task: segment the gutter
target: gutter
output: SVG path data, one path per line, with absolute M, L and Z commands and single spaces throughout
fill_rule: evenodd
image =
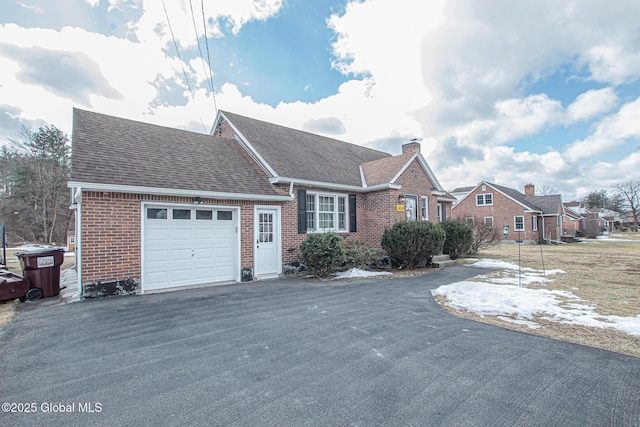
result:
M 286 177 L 269 178 L 269 182 L 273 184 L 280 184 L 284 183 L 293 184 L 309 187 L 323 188 L 328 189 L 364 193 L 387 189 L 401 189 L 401 184 L 385 183 L 366 187 L 350 185 L 331 183 L 307 180 L 303 180 Z
M 70 181 L 66 184 L 70 188 L 81 188 L 85 190 L 96 191 L 157 195 L 172 196 L 187 196 L 209 198 L 223 200 L 271 201 L 279 201 L 284 202 L 293 200 L 292 196 L 269 195 L 219 192 L 179 189 L 153 187 L 135 186 L 108 184 L 92 183 Z

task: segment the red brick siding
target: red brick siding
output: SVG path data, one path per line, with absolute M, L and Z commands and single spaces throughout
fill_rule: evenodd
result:
M 452 216 L 461 218 L 474 217 L 484 221 L 484 217 L 493 217 L 493 224 L 501 231 L 500 236 L 502 236 L 502 230 L 504 226 L 509 226 L 509 233 L 506 240 L 514 240 L 533 241 L 541 237 L 541 221 L 538 219 L 538 231 L 532 231 L 532 217 L 537 216 L 539 214 L 524 213 L 525 208 L 520 204 L 516 202 L 487 185 L 486 191 L 482 191 L 481 185 L 471 193 L 463 200 L 453 207 L 452 212 Z M 487 206 L 476 206 L 476 195 L 490 193 L 493 195 L 493 205 Z M 514 216 L 524 216 L 524 231 L 520 232 L 514 231 Z
M 121 279 L 141 277 L 141 202 L 193 204 L 193 197 L 161 196 L 138 194 L 91 192 L 82 192 L 82 238 L 81 242 L 83 282 L 99 281 L 103 282 Z M 209 199 L 204 198 L 202 205 L 214 205 L 240 207 L 241 255 L 241 267 L 253 267 L 254 205 L 268 205 L 277 206 L 282 204 L 275 202 L 257 202 Z

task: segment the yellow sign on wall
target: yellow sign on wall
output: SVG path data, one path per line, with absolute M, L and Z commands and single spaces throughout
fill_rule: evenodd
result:
M 396 207 L 396 212 L 404 212 L 405 210 L 405 205 L 403 204 L 397 204 Z

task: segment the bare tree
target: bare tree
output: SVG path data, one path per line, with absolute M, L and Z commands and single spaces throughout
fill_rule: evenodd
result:
M 550 185 L 541 185 L 543 186 L 539 186 L 536 190 L 536 195 L 542 196 L 559 194 L 559 190 L 555 187 Z
M 68 207 L 69 199 L 66 183 L 70 173 L 69 139 L 65 134 L 54 126 L 46 126 L 33 133 L 24 127 L 20 132 L 21 141 L 11 141 L 11 146 L 2 150 L 0 164 L 3 189 L 0 198 L 0 210 L 5 220 L 11 221 L 11 234 L 22 239 L 45 243 L 64 242 L 70 215 Z
M 632 215 L 634 220 L 634 224 L 633 227 L 636 232 L 638 231 L 638 218 L 640 214 L 640 179 L 635 181 L 629 181 L 617 183 L 613 185 L 614 190 L 624 198 L 626 207 L 626 211 Z
M 455 218 L 453 220 L 465 223 L 473 229 L 473 242 L 470 251 L 471 254 L 476 254 L 482 250 L 486 249 L 499 243 L 501 239 L 501 231 L 491 223 L 485 223 L 483 217 L 470 217 L 462 215 Z

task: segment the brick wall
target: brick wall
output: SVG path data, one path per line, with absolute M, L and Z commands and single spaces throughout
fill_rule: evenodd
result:
M 532 231 L 532 217 L 537 217 L 539 214 L 527 213 L 524 212 L 525 208 L 521 205 L 499 192 L 489 186 L 486 187 L 486 191 L 482 191 L 482 186 L 479 186 L 463 200 L 453 207 L 451 216 L 464 218 L 469 217 L 474 217 L 483 222 L 485 217 L 493 217 L 493 224 L 501 231 L 500 236 L 502 236 L 502 231 L 504 226 L 508 226 L 509 230 L 508 236 L 505 240 L 515 241 L 519 240 L 531 242 L 541 237 L 542 227 L 541 221 L 537 219 L 538 227 L 538 231 Z M 490 193 L 493 195 L 493 204 L 488 206 L 476 206 L 476 195 Z M 520 232 L 514 231 L 514 216 L 524 216 L 524 231 Z
M 193 204 L 193 197 L 183 197 L 85 191 L 82 195 L 82 266 L 83 282 L 102 282 L 141 277 L 141 207 L 143 202 Z M 257 202 L 208 199 L 202 199 L 202 205 L 214 205 L 240 207 L 241 255 L 241 267 L 253 267 L 254 205 L 283 205 L 276 202 Z

